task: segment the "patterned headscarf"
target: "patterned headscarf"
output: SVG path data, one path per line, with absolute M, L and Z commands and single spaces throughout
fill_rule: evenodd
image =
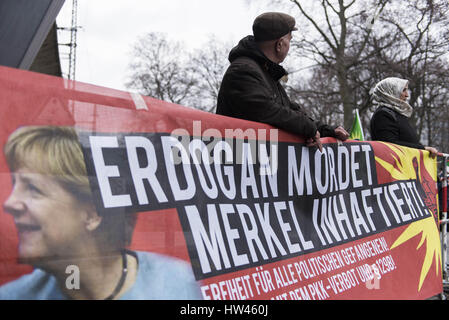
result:
M 408 80 L 393 77 L 389 77 L 377 83 L 373 90 L 374 103 L 380 106 L 382 105 L 392 109 L 405 116 L 410 117 L 412 113 L 413 109 L 406 101 L 400 100 L 401 95 L 403 90 L 408 83 Z

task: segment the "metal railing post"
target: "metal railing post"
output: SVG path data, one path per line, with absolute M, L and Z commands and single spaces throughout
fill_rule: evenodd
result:
M 447 163 L 449 156 L 448 154 L 438 154 L 443 157 L 442 180 L 442 192 L 441 194 L 442 200 L 440 225 L 441 229 L 441 239 L 442 261 L 442 273 L 443 291 L 441 294 L 441 299 L 446 299 L 445 295 L 444 290 L 445 285 L 449 285 L 448 277 L 447 262 L 447 225 L 448 221 L 447 206 L 447 196 L 448 176 Z

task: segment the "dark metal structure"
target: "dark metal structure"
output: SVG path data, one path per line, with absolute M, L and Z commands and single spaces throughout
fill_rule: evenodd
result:
M 41 0 L 37 1 L 23 0 L 0 0 L 0 65 L 29 70 L 55 75 L 61 76 L 61 71 L 57 39 L 55 20 L 65 0 Z

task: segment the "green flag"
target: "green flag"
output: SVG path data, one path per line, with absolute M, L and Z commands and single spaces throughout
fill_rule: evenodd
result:
M 364 141 L 364 135 L 358 111 L 358 109 L 355 110 L 355 115 L 354 120 L 350 134 L 349 139 Z

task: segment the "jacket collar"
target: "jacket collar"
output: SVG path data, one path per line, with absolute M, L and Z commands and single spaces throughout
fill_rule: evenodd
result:
M 264 54 L 257 46 L 253 36 L 248 36 L 242 39 L 241 39 L 237 46 L 232 49 L 229 54 L 229 60 L 231 63 L 236 59 L 243 56 L 250 58 L 256 61 L 273 79 L 277 81 L 281 78 L 287 74 L 286 70 L 280 65 L 268 59 Z

